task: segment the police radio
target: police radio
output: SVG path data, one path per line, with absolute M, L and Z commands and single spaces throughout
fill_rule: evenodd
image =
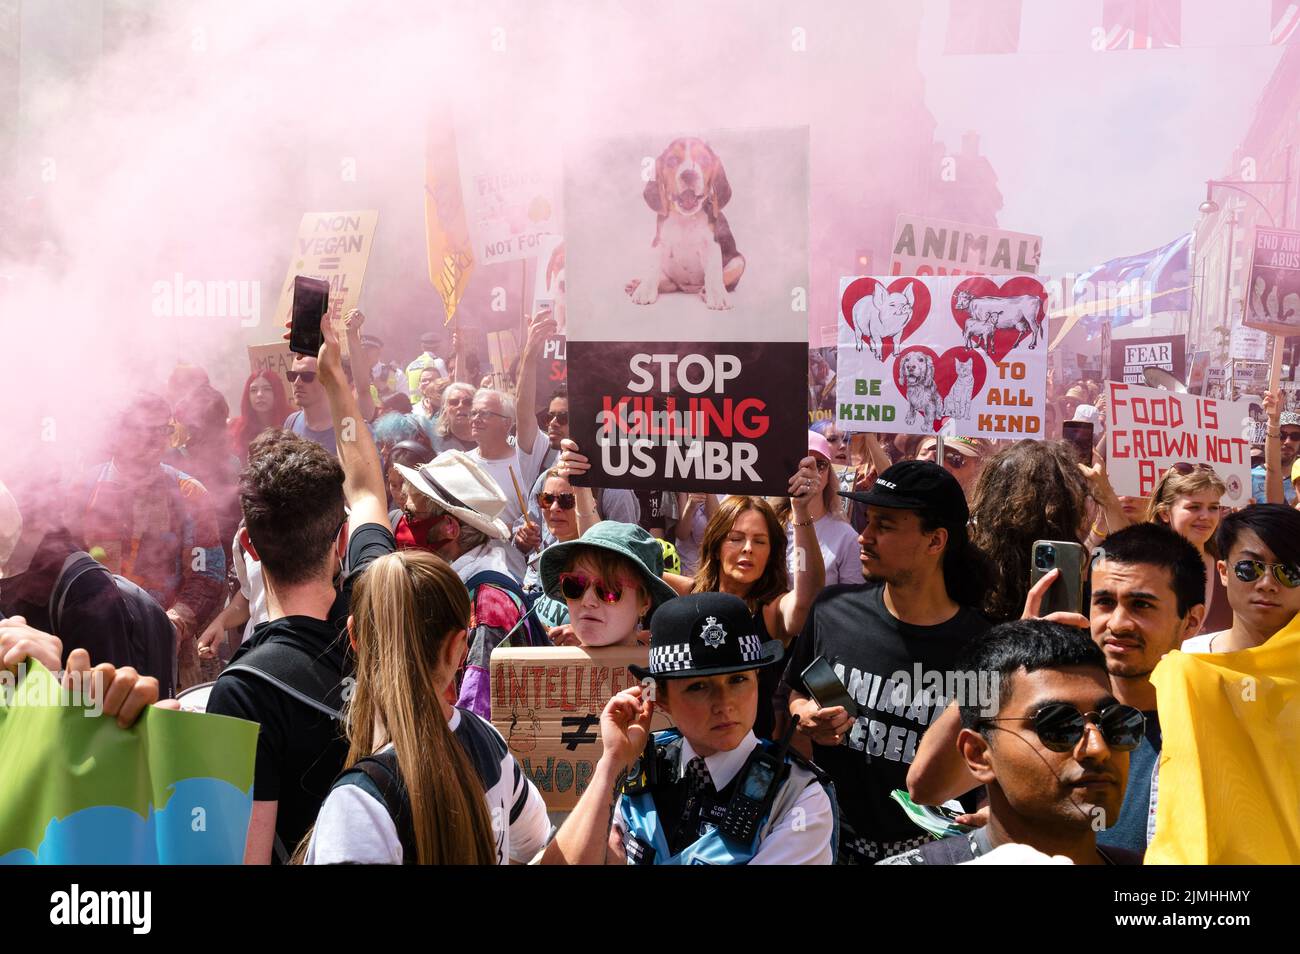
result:
M 723 836 L 745 844 L 752 843 L 761 822 L 769 814 L 776 795 L 790 770 L 785 763 L 785 755 L 800 719 L 794 716 L 777 746 L 769 751 L 757 745 L 749 756 L 736 779 L 735 785 L 725 816 L 716 827 Z

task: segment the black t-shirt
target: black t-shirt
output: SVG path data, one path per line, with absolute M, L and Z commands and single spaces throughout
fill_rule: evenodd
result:
M 803 631 L 792 648 L 784 679 L 791 690 L 809 695 L 800 675 L 819 654 L 825 657 L 862 710 L 844 743 L 834 748 L 813 744 L 813 760 L 832 776 L 847 836 L 887 843 L 915 838 L 920 832 L 889 795 L 894 789 L 906 789 L 906 774 L 924 732 L 946 705 L 948 695 L 961 683 L 949 676 L 970 641 L 987 631 L 991 624 L 975 610 L 962 607 L 953 618 L 937 626 L 916 626 L 899 621 L 884 607 L 882 583 L 839 584 L 825 589 L 813 605 Z M 935 687 L 944 697 L 926 693 Z M 894 679 L 895 674 L 906 674 L 906 681 Z
M 112 576 L 105 572 L 85 572 L 66 591 L 58 627 L 51 619 L 49 605 L 52 592 L 67 558 L 82 549 L 66 530 L 46 534 L 24 573 L 0 580 L 0 616 L 23 616 L 31 628 L 59 636 L 63 645 L 63 665 L 74 648 L 84 648 L 89 652 L 92 665 L 108 662 L 117 667 L 133 666 L 143 673 L 155 675 L 151 661 L 132 651 L 131 628 L 123 599 Z M 170 672 L 161 682 L 170 685 Z
M 257 676 L 237 671 L 224 671 L 212 688 L 206 711 L 259 723 L 254 780 L 254 801 L 277 801 L 276 831 L 286 851 L 291 854 L 313 823 L 333 781 L 342 770 L 349 745 L 337 720 L 297 700 Z M 336 671 L 340 681 L 353 674 L 355 664 L 347 642 L 346 625 L 353 582 L 372 560 L 397 549 L 390 528 L 377 524 L 365 524 L 350 535 L 346 565 L 351 568 L 325 621 L 305 616 L 289 616 L 261 624 L 231 660 L 233 664 L 257 646 L 272 640 L 304 649 Z
M 648 532 L 654 530 L 666 531 L 668 516 L 665 505 L 665 495 L 662 491 L 642 490 L 635 490 L 634 493 L 640 506 L 640 514 L 639 525 Z

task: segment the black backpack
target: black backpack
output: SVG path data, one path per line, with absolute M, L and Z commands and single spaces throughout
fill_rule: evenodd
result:
M 111 571 L 84 551 L 77 551 L 69 555 L 62 565 L 51 592 L 48 608 L 50 623 L 55 635 L 63 637 L 62 616 L 69 592 L 76 581 L 89 572 L 102 572 L 112 577 L 122 601 L 129 626 L 130 659 L 113 661 L 116 665 L 132 665 L 140 674 L 155 677 L 159 683 L 160 698 L 171 698 L 174 693 L 176 674 L 175 630 L 165 611 L 149 593 L 135 583 Z M 91 660 L 95 664 L 107 660 Z

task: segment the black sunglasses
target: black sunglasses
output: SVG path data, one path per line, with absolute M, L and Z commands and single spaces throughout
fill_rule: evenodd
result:
M 1131 706 L 1115 703 L 1098 712 L 1081 713 L 1075 706 L 1064 703 L 1052 703 L 1045 706 L 1032 716 L 981 719 L 982 722 L 1019 721 L 1032 721 L 1035 732 L 1045 747 L 1054 752 L 1071 752 L 1083 737 L 1086 723 L 1091 722 L 1099 728 L 1108 746 L 1117 751 L 1132 751 L 1140 744 L 1145 732 L 1145 717 L 1141 711 Z
M 304 383 L 309 384 L 316 380 L 317 373 L 308 371 L 291 371 L 286 372 L 286 379 L 291 383 L 295 383 L 301 379 Z
M 543 510 L 548 509 L 558 502 L 561 510 L 573 510 L 576 506 L 576 501 L 575 494 L 569 493 L 551 494 L 553 493 L 542 492 L 537 495 L 537 499 Z
M 1271 570 L 1274 577 L 1282 586 L 1289 588 L 1295 588 L 1300 585 L 1300 573 L 1295 566 L 1278 563 L 1267 563 L 1257 560 L 1241 560 L 1234 564 L 1233 569 L 1236 576 L 1241 582 L 1252 583 L 1258 580 L 1266 571 Z
M 569 416 L 568 412 L 556 412 L 542 411 L 537 413 L 537 418 L 540 426 L 545 426 L 553 420 L 562 426 L 567 426 L 569 421 Z

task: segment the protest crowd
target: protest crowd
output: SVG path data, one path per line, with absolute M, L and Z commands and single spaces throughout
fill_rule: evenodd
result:
M 538 355 L 557 325 L 550 311 L 532 317 L 520 359 L 506 374 L 486 374 L 460 341 L 425 335 L 421 354 L 404 364 L 354 309 L 314 356 L 296 354 L 286 378 L 260 370 L 229 404 L 199 365 L 177 366 L 164 386 L 116 407 L 104 457 L 55 480 L 40 466 L 6 474 L 0 498 L 0 658 L 10 671 L 30 659 L 57 673 L 97 671 L 108 680 L 106 712 L 129 726 L 152 701 L 251 721 L 259 725 L 245 863 L 949 864 L 989 858 L 1018 863 L 1137 864 L 1156 835 L 1157 800 L 1175 799 L 1180 776 L 1158 772 L 1164 734 L 1154 669 L 1168 653 L 1235 654 L 1263 648 L 1300 613 L 1300 520 L 1290 474 L 1300 440 L 1300 420 L 1268 395 L 1266 443 L 1252 472 L 1255 497 L 1238 509 L 1220 505 L 1225 483 L 1206 465 L 1169 466 L 1146 499 L 1116 495 L 1106 469 L 1107 394 L 1098 380 L 1048 381 L 1046 438 L 1068 420 L 1095 425 L 1092 454 L 1068 442 L 851 432 L 824 418 L 807 430 L 783 497 L 591 487 L 587 449 L 572 439 L 567 391 L 537 400 Z M 548 811 L 536 769 L 494 724 L 493 652 L 556 653 L 553 647 L 642 653 L 620 688 L 599 698 L 599 755 L 569 811 Z M 1079 549 L 1073 601 L 1046 603 L 1063 570 L 1033 574 L 1036 540 Z M 921 673 L 991 675 L 992 697 L 921 689 Z
M 7 329 L 0 436 L 0 873 L 12 865 L 336 866 L 355 865 L 1300 865 L 1300 102 L 1300 2 L 1139 0 L 655 4 L 282 2 L 232 6 L 209 0 L 9 0 L 0 4 L 0 208 L 0 293 Z

